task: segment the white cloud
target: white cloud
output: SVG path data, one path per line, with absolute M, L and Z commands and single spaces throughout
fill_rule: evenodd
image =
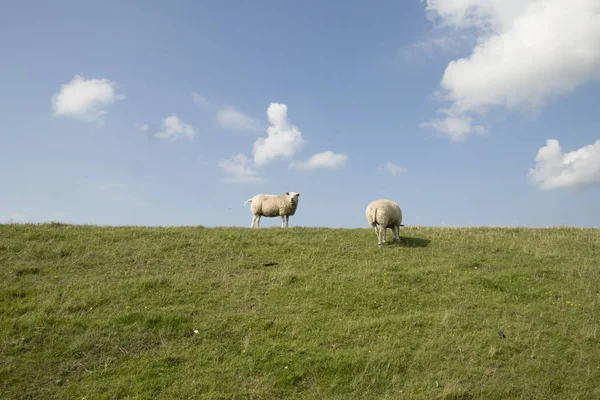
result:
M 192 125 L 182 122 L 177 116 L 173 115 L 167 117 L 163 119 L 162 130 L 156 133 L 155 136 L 160 139 L 171 140 L 177 140 L 182 138 L 186 138 L 192 140 L 196 133 Z
M 336 154 L 331 151 L 325 151 L 327 152 L 317 153 L 312 156 L 305 162 L 294 162 L 290 164 L 290 168 L 301 170 L 313 169 L 322 168 L 339 168 L 343 167 L 345 163 L 348 158 L 348 156 L 344 154 Z
M 224 128 L 232 129 L 237 130 L 249 130 L 256 131 L 261 130 L 260 123 L 256 120 L 231 107 L 225 108 L 218 111 L 216 117 L 218 125 Z
M 535 168 L 530 169 L 528 175 L 531 184 L 537 185 L 544 190 L 563 188 L 578 188 L 582 189 L 600 185 L 600 139 L 593 144 L 585 146 L 575 151 L 563 153 L 558 140 L 547 140 L 546 145 L 539 149 L 536 158 L 536 164 Z
M 483 134 L 487 133 L 484 127 L 480 125 L 473 125 L 473 120 L 471 117 L 461 116 L 455 116 L 449 115 L 442 119 L 435 119 L 428 122 L 422 123 L 418 126 L 421 128 L 431 128 L 446 136 L 451 140 L 457 142 L 463 141 L 471 134 Z
M 572 91 L 584 83 L 600 79 L 600 2 L 596 0 L 427 0 L 427 11 L 430 18 L 459 29 L 471 29 L 478 35 L 477 43 L 469 57 L 454 60 L 448 64 L 441 81 L 442 97 L 449 101 L 455 117 L 462 118 L 468 113 L 481 113 L 492 107 L 500 107 L 539 110 L 546 103 L 556 97 Z M 453 132 L 470 130 L 457 136 L 463 136 L 473 131 L 477 125 L 465 123 Z M 432 121 L 429 126 L 444 125 Z
M 88 121 L 95 121 L 107 112 L 103 109 L 107 106 L 126 97 L 116 94 L 117 87 L 116 83 L 107 79 L 85 79 L 82 75 L 77 75 L 68 83 L 62 85 L 60 91 L 54 94 L 51 99 L 54 116 L 69 116 L 81 118 Z
M 380 171 L 384 171 L 392 175 L 392 176 L 396 176 L 397 174 L 402 173 L 407 171 L 407 168 L 396 165 L 391 162 L 387 161 L 384 165 L 380 166 Z
M 267 110 L 267 115 L 271 125 L 267 130 L 268 137 L 264 138 L 260 138 L 255 141 L 253 150 L 254 156 L 254 161 L 256 165 L 265 165 L 274 160 L 280 158 L 290 158 L 303 147 L 304 141 L 298 127 L 289 123 L 287 113 L 287 105 L 278 103 L 271 103 Z
M 231 176 L 224 179 L 225 182 L 236 183 L 245 183 L 260 182 L 264 180 L 257 176 L 257 171 L 252 168 L 251 162 L 245 155 L 240 153 L 226 160 L 220 161 L 218 164 L 225 172 Z

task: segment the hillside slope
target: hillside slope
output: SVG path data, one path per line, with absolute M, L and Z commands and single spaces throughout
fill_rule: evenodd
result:
M 403 244 L 378 247 L 373 229 L 270 228 L 266 229 L 102 227 L 51 225 L 0 225 L 0 399 L 40 398 L 233 399 L 353 399 L 440 398 L 445 399 L 600 398 L 600 230 L 563 228 L 544 229 L 490 228 L 403 228 Z

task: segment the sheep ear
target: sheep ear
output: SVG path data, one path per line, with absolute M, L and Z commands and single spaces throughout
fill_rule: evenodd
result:
M 300 193 L 297 193 L 298 198 L 300 195 Z
M 289 195 L 289 192 L 284 193 L 287 195 Z

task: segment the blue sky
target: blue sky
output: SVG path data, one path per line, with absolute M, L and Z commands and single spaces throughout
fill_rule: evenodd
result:
M 366 227 L 365 206 L 376 198 L 390 198 L 402 206 L 405 225 L 464 226 L 600 226 L 600 115 L 597 111 L 600 92 L 600 6 L 596 0 L 430 0 L 361 2 L 221 1 L 217 2 L 109 1 L 101 3 L 65 1 L 15 1 L 4 4 L 0 20 L 0 84 L 3 127 L 0 131 L 0 222 L 56 221 L 104 225 L 171 225 L 250 226 L 251 213 L 244 201 L 257 193 L 301 192 L 298 211 L 290 220 L 291 226 Z M 279 218 L 263 219 L 261 226 L 280 226 Z

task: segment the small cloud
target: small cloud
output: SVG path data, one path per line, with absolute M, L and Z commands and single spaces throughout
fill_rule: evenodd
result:
M 257 171 L 252 167 L 251 162 L 244 154 L 240 153 L 226 160 L 221 161 L 217 164 L 221 168 L 228 174 L 232 176 L 223 179 L 224 182 L 233 183 L 250 183 L 261 182 L 264 180 L 257 176 Z
M 433 129 L 444 136 L 448 137 L 451 141 L 458 142 L 464 141 L 470 134 L 484 135 L 487 133 L 484 127 L 480 125 L 473 125 L 473 121 L 471 117 L 461 116 L 454 116 L 450 115 L 442 119 L 436 119 L 423 123 L 419 124 L 419 128 L 424 129 L 428 128 Z
M 431 38 L 430 39 L 412 44 L 410 47 L 421 50 L 428 53 L 432 53 L 436 50 L 440 50 L 445 52 L 456 51 L 464 41 L 464 37 L 459 37 L 461 38 L 446 36 Z
M 157 132 L 154 136 L 160 139 L 171 140 L 177 140 L 182 138 L 186 138 L 191 141 L 196 134 L 196 133 L 192 125 L 182 122 L 177 116 L 173 115 L 163 119 L 162 127 L 161 131 Z
M 82 75 L 77 75 L 68 83 L 62 85 L 60 90 L 52 96 L 51 102 L 54 116 L 68 116 L 77 117 L 89 121 L 94 121 L 106 114 L 105 107 L 125 98 L 123 95 L 116 94 L 117 87 L 116 83 L 107 79 L 85 79 Z
M 530 169 L 528 173 L 529 182 L 534 185 L 538 185 L 542 190 L 546 190 L 562 188 L 576 188 L 583 189 L 600 186 L 600 139 L 593 144 L 585 146 L 577 150 L 566 153 L 562 151 L 558 140 L 551 139 L 546 141 L 546 146 L 539 149 L 535 160 L 536 166 Z
M 408 168 L 398 166 L 388 161 L 383 165 L 379 167 L 379 170 L 391 174 L 392 176 L 396 176 L 397 174 L 406 172 Z
M 300 170 L 304 170 L 322 168 L 339 168 L 343 167 L 345 163 L 348 158 L 348 156 L 344 154 L 336 154 L 331 151 L 326 151 L 321 153 L 317 153 L 312 156 L 305 162 L 294 162 L 290 164 L 290 168 Z
M 225 128 L 236 130 L 247 130 L 256 131 L 261 130 L 260 123 L 256 120 L 246 115 L 232 107 L 219 110 L 216 117 L 218 126 Z
M 214 112 L 216 122 L 218 126 L 226 129 L 258 131 L 262 129 L 259 121 L 247 115 L 231 106 L 219 106 L 215 105 L 200 94 L 192 93 L 192 100 L 197 107 Z
M 200 108 L 212 108 L 212 104 L 204 97 L 201 95 L 194 92 L 192 94 L 192 99 L 195 105 L 199 107 Z
M 255 141 L 253 150 L 254 156 L 254 163 L 257 165 L 265 165 L 278 158 L 290 158 L 304 146 L 304 140 L 298 127 L 289 123 L 287 113 L 287 105 L 278 103 L 271 103 L 267 111 L 268 118 L 271 125 L 267 130 L 268 136 L 259 138 Z
M 474 36 L 470 34 L 458 34 L 454 32 L 447 32 L 442 36 L 432 37 L 403 47 L 399 49 L 397 55 L 402 57 L 405 61 L 414 62 L 425 60 L 434 60 L 438 58 L 440 54 L 449 53 L 457 53 L 474 44 L 475 40 Z

